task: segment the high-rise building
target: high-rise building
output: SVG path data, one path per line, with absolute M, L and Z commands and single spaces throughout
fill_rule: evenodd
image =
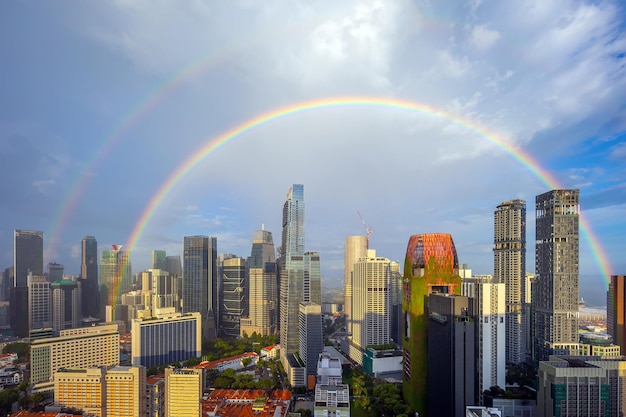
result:
M 534 328 L 535 360 L 547 360 L 552 354 L 569 354 L 572 349 L 577 350 L 578 346 L 579 225 L 579 190 L 553 190 L 536 197 L 536 271 L 537 277 L 535 286 L 534 313 L 535 324 Z
M 165 380 L 164 373 L 147 377 L 146 384 L 146 410 L 145 417 L 164 417 L 165 413 Z
M 200 401 L 204 391 L 204 377 L 202 368 L 173 368 L 169 367 L 165 369 L 166 403 L 166 408 L 165 417 L 202 417 L 202 409 Z
M 388 258 L 377 257 L 375 250 L 369 248 L 367 256 L 359 259 L 353 266 L 352 293 L 352 334 L 349 338 L 349 351 L 350 359 L 363 366 L 363 354 L 368 346 L 389 344 L 391 339 L 391 262 Z
M 476 314 L 476 323 L 475 330 L 477 334 L 477 361 L 476 366 L 477 380 L 477 393 L 479 397 L 479 402 L 482 406 L 482 392 L 496 386 L 505 389 L 506 363 L 506 308 L 505 301 L 506 287 L 505 283 L 495 281 L 491 275 L 462 279 L 462 295 L 474 299 L 474 306 Z
M 105 378 L 106 382 L 106 417 L 144 417 L 146 405 L 145 403 L 146 375 L 146 369 L 141 366 L 117 366 L 107 369 Z
M 119 364 L 120 356 L 120 345 L 117 325 L 100 325 L 102 326 L 86 327 L 60 331 L 58 337 L 38 339 L 31 342 L 31 383 L 34 391 L 46 391 L 53 388 L 53 377 L 58 370 L 64 368 L 70 369 L 85 368 L 96 366 L 111 366 Z
M 399 345 L 400 346 L 402 342 L 402 285 L 403 287 L 402 275 L 400 271 L 400 263 L 392 261 L 390 264 L 391 277 L 390 275 L 390 308 L 391 322 L 390 341 Z
M 346 324 L 346 330 L 349 336 L 352 332 L 352 297 L 353 293 L 352 286 L 354 265 L 359 259 L 367 256 L 368 244 L 368 236 L 348 236 L 346 239 L 344 254 L 344 309 Z
M 52 295 L 52 326 L 53 330 L 57 331 L 79 327 L 82 318 L 80 313 L 81 311 L 81 289 L 78 282 L 67 279 L 61 279 L 50 283 Z
M 131 266 L 130 253 L 122 250 L 122 245 L 112 245 L 113 250 L 105 250 L 101 252 L 100 269 L 100 276 L 101 318 L 105 317 L 104 307 L 111 306 L 113 312 L 115 307 L 121 302 L 121 294 L 131 291 L 132 287 L 132 271 Z M 114 313 L 111 319 L 116 320 Z
M 160 269 L 165 270 L 166 268 L 166 261 L 167 257 L 166 255 L 166 251 L 160 250 L 153 250 L 152 253 L 152 268 L 150 269 Z
M 321 281 L 320 258 L 319 252 L 304 252 L 304 302 L 311 302 L 321 305 L 322 304 L 321 289 Z
M 182 282 L 183 302 L 183 313 L 200 312 L 202 319 L 202 331 L 203 337 L 211 339 L 217 336 L 216 331 L 217 327 L 215 312 L 219 310 L 215 304 L 218 300 L 217 269 L 217 241 L 216 237 L 198 236 L 185 236 L 183 243 L 183 278 Z
M 38 231 L 18 230 L 14 230 L 14 287 L 27 287 L 27 279 L 29 270 L 34 276 L 44 276 L 43 257 L 43 232 Z
M 297 353 L 299 348 L 298 322 L 299 304 L 304 301 L 304 221 L 305 209 L 303 184 L 293 184 L 289 191 L 283 207 L 282 226 L 282 238 L 280 256 L 278 260 L 279 268 L 280 290 L 279 298 L 280 318 L 279 327 L 280 333 L 281 355 L 283 365 L 287 369 L 286 356 L 290 354 Z
M 309 301 L 300 303 L 299 308 L 299 355 L 306 367 L 306 377 L 308 388 L 312 389 L 314 385 L 319 357 L 323 350 L 323 331 L 322 326 L 323 320 L 321 312 L 321 305 Z
M 246 262 L 244 258 L 236 257 L 224 260 L 222 267 L 222 291 L 221 326 L 220 328 L 222 337 L 231 338 L 237 338 L 240 334 L 240 324 L 241 318 L 248 315 L 248 287 L 246 277 L 247 273 L 246 268 Z
M 82 316 L 86 317 L 98 317 L 100 313 L 100 302 L 98 278 L 98 251 L 96 238 L 92 236 L 86 236 L 82 239 L 81 246 L 81 272 L 80 276 L 81 280 Z
M 499 205 L 494 213 L 494 281 L 506 284 L 506 362 L 511 363 L 520 363 L 524 361 L 526 355 L 525 348 L 525 334 L 523 330 L 523 309 L 525 288 L 526 230 L 526 204 L 524 200 L 517 199 L 503 202 Z
M 249 303 L 248 318 L 241 318 L 240 329 L 241 335 L 245 334 L 250 335 L 255 332 L 260 335 L 276 334 L 278 321 L 277 302 L 278 295 L 277 280 L 277 269 L 274 246 L 271 232 L 262 229 L 254 232 L 251 255 L 248 259 L 248 271 Z
M 28 278 L 28 312 L 29 332 L 36 330 L 52 328 L 52 300 L 50 286 L 50 282 L 43 276 L 35 276 L 29 273 Z
M 626 352 L 626 276 L 622 275 L 614 275 L 610 277 L 609 289 L 607 296 L 607 332 L 613 339 L 613 344 L 620 346 L 621 352 Z
M 166 365 L 175 362 L 180 362 L 201 356 L 201 315 L 197 312 L 183 314 L 177 313 L 165 314 L 154 317 L 133 319 L 131 324 L 132 344 L 131 351 L 133 365 L 141 365 L 146 367 Z
M 10 297 L 11 289 L 14 285 L 14 267 L 12 266 L 5 269 L 3 275 L 3 297 L 2 301 L 10 301 Z
M 47 266 L 47 277 L 48 281 L 53 282 L 58 280 L 63 279 L 64 273 L 64 266 L 61 264 L 54 262 L 49 262 Z
M 146 271 L 149 278 L 149 285 L 147 282 L 152 300 L 151 304 L 152 310 L 156 312 L 160 309 L 169 308 L 173 308 L 177 311 L 180 311 L 180 303 L 178 291 L 178 278 L 165 270 L 159 269 L 151 269 Z
M 82 369 L 71 369 L 63 368 L 58 370 L 54 376 L 54 401 L 57 405 L 81 410 L 89 416 L 100 417 L 106 417 L 106 383 L 105 379 L 106 371 L 106 367 L 91 367 Z
M 428 399 L 429 414 L 444 417 L 464 416 L 465 406 L 475 404 L 475 333 L 474 300 L 468 297 L 444 293 L 431 293 L 428 297 Z
M 407 247 L 404 269 L 403 308 L 403 394 L 405 401 L 422 415 L 428 415 L 427 403 L 428 391 L 428 312 L 426 301 L 429 294 L 434 293 L 460 294 L 461 286 L 461 279 L 458 275 L 459 264 L 452 236 L 444 233 L 434 233 L 432 234 L 418 234 L 410 237 Z

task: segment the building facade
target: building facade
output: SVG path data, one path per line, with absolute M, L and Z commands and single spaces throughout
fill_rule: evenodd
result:
M 81 242 L 81 285 L 82 307 L 81 314 L 85 317 L 98 317 L 100 313 L 100 309 L 99 305 L 100 301 L 98 279 L 98 251 L 97 240 L 92 236 L 85 236 Z
M 166 251 L 162 250 L 153 250 L 152 253 L 152 268 L 150 269 L 158 269 L 165 270 L 166 268 L 166 257 L 167 259 Z
M 268 231 L 262 229 L 254 232 L 251 255 L 248 259 L 248 306 L 248 316 L 241 319 L 240 327 L 241 337 L 245 334 L 250 335 L 255 332 L 260 335 L 268 335 L 277 333 L 278 313 L 277 267 L 272 234 Z
M 100 296 L 101 300 L 100 307 L 101 311 L 99 316 L 102 318 L 106 317 L 106 306 L 111 306 L 111 311 L 115 311 L 115 307 L 121 302 L 121 295 L 132 290 L 132 270 L 131 266 L 130 253 L 122 250 L 122 245 L 112 245 L 112 250 L 105 250 L 101 252 L 100 267 Z M 117 320 L 113 314 L 112 321 Z
M 344 252 L 344 312 L 346 323 L 346 331 L 350 336 L 352 333 L 352 315 L 353 277 L 354 265 L 358 260 L 367 256 L 368 244 L 368 236 L 348 236 L 346 240 Z
M 204 373 L 202 368 L 173 368 L 169 367 L 165 369 L 166 403 L 165 417 L 202 417 L 201 399 L 204 391 Z
M 61 279 L 51 283 L 50 285 L 52 296 L 52 326 L 53 330 L 57 331 L 79 327 L 81 322 L 81 309 L 82 305 L 81 298 L 81 288 L 78 282 L 67 279 Z
M 620 346 L 621 352 L 626 352 L 626 276 L 622 275 L 614 275 L 610 277 L 609 289 L 607 295 L 607 333 L 612 336 L 614 344 Z
M 551 354 L 569 354 L 570 350 L 578 350 L 578 296 L 579 262 L 579 190 L 552 190 L 536 197 L 536 275 L 534 307 L 534 326 L 535 360 L 547 360 Z
M 281 358 L 283 358 L 283 366 L 287 369 L 286 355 L 298 352 L 299 348 L 298 320 L 299 308 L 299 303 L 304 301 L 304 223 L 305 209 L 303 184 L 294 184 L 289 190 L 283 207 L 282 224 L 282 238 L 280 256 L 278 260 L 280 285 L 279 302 L 279 324 L 281 351 Z
M 29 272 L 34 276 L 44 276 L 43 255 L 43 232 L 38 231 L 20 230 L 14 230 L 14 258 L 13 271 L 9 270 L 7 275 L 12 275 L 13 279 L 9 289 L 9 299 L 11 306 L 11 311 L 10 318 L 11 326 L 17 336 L 26 337 L 29 335 L 30 326 L 29 321 L 28 278 Z
M 111 368 L 107 369 L 105 377 L 106 383 L 106 399 L 105 401 L 107 417 L 145 417 L 146 397 L 145 393 L 146 385 L 146 369 L 141 366 L 116 366 Z
M 461 294 L 461 279 L 458 274 L 459 263 L 452 236 L 444 233 L 412 235 L 408 242 L 404 268 L 403 307 L 403 394 L 405 401 L 422 415 L 428 415 L 428 405 L 427 401 L 428 393 L 428 312 L 426 300 L 429 294 L 434 293 Z
M 526 204 L 524 200 L 517 199 L 503 202 L 499 205 L 494 213 L 494 278 L 496 282 L 505 283 L 506 293 L 506 362 L 511 363 L 520 363 L 524 361 L 526 356 L 525 347 L 526 345 L 524 327 L 523 309 L 525 289 L 525 280 L 526 270 L 525 266 L 526 252 Z
M 82 369 L 60 369 L 54 376 L 54 401 L 56 405 L 82 410 L 90 416 L 99 417 L 106 417 L 106 383 L 105 379 L 106 371 L 106 367 L 90 367 Z
M 246 260 L 239 257 L 224 260 L 222 267 L 222 300 L 221 315 L 221 337 L 230 338 L 237 338 L 240 334 L 240 326 L 241 318 L 248 315 L 248 294 L 247 271 Z
M 320 252 L 304 252 L 304 302 L 311 302 L 322 305 L 321 287 Z
M 323 350 L 324 343 L 322 323 L 321 305 L 311 302 L 304 302 L 299 304 L 299 341 L 300 343 L 299 354 L 306 367 L 307 379 L 307 383 L 312 382 L 308 379 L 313 378 L 313 383 L 316 375 L 319 356 Z M 313 387 L 309 385 L 309 390 Z
M 175 362 L 181 362 L 193 358 L 200 357 L 202 340 L 201 333 L 201 317 L 198 312 L 185 314 L 175 313 L 160 316 L 141 319 L 133 319 L 131 324 L 132 344 L 132 364 L 148 367 L 166 365 Z
M 28 311 L 29 333 L 34 330 L 43 329 L 52 329 L 52 300 L 50 288 L 50 284 L 44 276 L 35 276 L 29 273 L 28 278 Z
M 183 242 L 183 277 L 182 281 L 183 313 L 200 312 L 202 319 L 202 331 L 203 337 L 214 339 L 217 335 L 217 328 L 216 314 L 219 310 L 217 305 L 218 301 L 217 266 L 217 241 L 216 237 L 200 236 L 185 236 Z

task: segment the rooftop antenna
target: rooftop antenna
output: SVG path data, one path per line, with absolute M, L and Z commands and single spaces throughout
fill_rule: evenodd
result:
M 369 238 L 372 232 L 372 229 L 365 221 L 359 210 L 357 210 L 358 215 L 365 229 L 366 233 L 367 248 L 369 249 Z

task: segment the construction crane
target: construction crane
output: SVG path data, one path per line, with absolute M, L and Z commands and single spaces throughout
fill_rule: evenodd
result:
M 359 210 L 357 210 L 358 215 L 364 227 L 366 232 L 366 236 L 367 246 L 369 249 L 369 238 L 372 232 L 372 229 L 365 221 Z

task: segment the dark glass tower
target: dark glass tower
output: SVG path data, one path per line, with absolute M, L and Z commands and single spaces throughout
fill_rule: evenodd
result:
M 205 338 L 216 338 L 217 324 L 215 315 L 218 310 L 217 261 L 217 241 L 216 237 L 198 236 L 185 236 L 183 243 L 183 278 L 182 282 L 183 308 L 183 313 L 200 312 L 202 319 L 202 333 Z
M 35 276 L 43 276 L 44 271 L 43 260 L 43 232 L 38 231 L 18 230 L 14 230 L 14 267 L 13 282 L 9 291 L 10 297 L 10 317 L 11 325 L 16 335 L 23 337 L 28 336 L 29 328 L 29 318 L 28 277 L 29 271 Z
M 91 236 L 86 236 L 82 239 L 81 246 L 81 289 L 82 315 L 85 317 L 98 317 L 100 312 L 100 306 L 98 274 L 98 246 L 95 237 Z
M 246 262 L 243 258 L 236 257 L 224 260 L 222 268 L 222 297 L 221 322 L 220 329 L 222 337 L 229 338 L 237 338 L 240 334 L 240 324 L 241 318 L 248 315 L 248 288 L 246 276 Z
M 578 349 L 578 295 L 579 273 L 579 190 L 553 190 L 536 197 L 536 281 L 534 295 L 535 327 L 534 325 L 535 360 L 544 361 L 554 354 L 569 354 L 571 349 Z

